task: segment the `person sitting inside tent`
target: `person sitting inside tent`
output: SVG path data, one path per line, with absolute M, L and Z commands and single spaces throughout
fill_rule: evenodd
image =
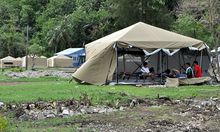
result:
M 137 82 L 139 77 L 143 77 L 145 80 L 147 77 L 151 77 L 152 81 L 154 78 L 154 68 L 153 67 L 151 68 L 148 67 L 148 63 L 146 62 L 145 61 L 142 67 L 141 66 L 141 71 L 137 73 L 137 77 L 136 80 Z
M 181 74 L 179 70 L 175 69 L 172 69 L 169 76 L 171 78 L 186 78 L 188 76 L 185 74 Z
M 185 64 L 186 68 L 185 73 L 187 76 L 187 78 L 193 78 L 194 77 L 193 70 L 190 65 L 190 63 L 187 63 Z
M 180 75 L 180 71 L 176 69 L 171 69 L 171 71 L 169 75 L 169 77 L 174 78 L 178 78 Z
M 197 61 L 194 61 L 193 65 L 194 63 L 194 77 L 197 78 L 202 77 L 202 71 L 200 66 L 199 66 Z

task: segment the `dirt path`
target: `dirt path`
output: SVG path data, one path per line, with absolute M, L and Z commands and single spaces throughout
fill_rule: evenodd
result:
M 0 82 L 0 86 L 9 86 L 21 84 L 28 83 L 26 82 Z
M 125 112 L 116 113 L 112 113 L 104 115 L 95 115 L 88 119 L 81 122 L 78 128 L 79 131 L 85 131 L 89 130 L 96 131 L 107 131 L 105 132 L 112 131 L 123 132 L 127 131 L 140 132 L 173 132 L 177 131 L 188 132 L 205 132 L 216 131 L 214 132 L 220 131 L 220 112 L 214 113 L 210 111 L 204 111 L 194 108 L 189 108 L 185 106 L 166 106 L 150 107 L 141 106 L 131 109 Z
M 49 128 L 57 128 L 58 131 L 61 128 L 74 128 L 74 131 L 87 132 L 95 132 L 99 131 L 104 132 L 178 132 L 220 132 L 220 100 L 216 98 L 212 98 L 208 100 L 187 99 L 181 100 L 171 100 L 168 98 L 161 98 L 159 99 L 145 100 L 144 103 L 136 103 L 136 105 L 132 105 L 125 107 L 123 111 L 112 112 L 102 113 L 97 113 L 83 114 L 70 120 L 65 120 L 65 118 L 61 118 L 61 120 L 54 124 L 50 123 L 41 124 L 32 122 L 33 120 L 28 120 L 33 123 L 29 127 L 34 129 Z M 21 116 L 26 115 L 22 111 L 17 117 L 21 118 Z M 74 103 L 69 102 L 71 107 Z M 29 111 L 32 114 L 34 109 Z M 36 105 L 35 109 L 41 105 Z M 21 110 L 17 109 L 16 113 Z M 68 100 L 66 103 L 62 102 L 68 105 Z M 46 110 L 44 106 L 42 110 Z

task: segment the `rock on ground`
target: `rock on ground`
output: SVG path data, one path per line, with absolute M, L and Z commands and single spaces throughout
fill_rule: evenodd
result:
M 65 78 L 71 78 L 72 74 L 73 73 L 67 73 L 62 71 L 48 70 L 41 70 L 37 71 L 31 71 L 15 72 L 6 72 L 5 75 L 6 75 L 13 78 L 24 78 L 22 77 L 31 78 L 45 77 L 48 76 L 56 77 Z

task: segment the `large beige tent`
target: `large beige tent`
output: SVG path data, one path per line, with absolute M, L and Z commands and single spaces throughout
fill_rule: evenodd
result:
M 47 58 L 43 56 L 40 57 L 36 56 L 35 59 L 35 66 L 33 67 L 38 68 L 46 68 L 47 66 Z M 28 61 L 28 67 L 32 67 L 33 63 L 33 60 L 31 55 L 30 55 L 27 57 Z M 26 56 L 25 56 L 23 57 L 22 58 L 22 67 L 26 67 Z
M 126 47 L 124 48 L 134 47 L 146 50 L 147 51 L 153 51 L 157 49 L 179 49 L 187 47 L 194 47 L 200 50 L 206 48 L 205 44 L 202 41 L 188 37 L 156 27 L 140 22 L 133 25 L 102 38 L 90 43 L 86 45 L 86 61 L 73 75 L 74 78 L 78 80 L 84 81 L 91 84 L 102 85 L 106 83 L 107 81 L 112 80 L 115 69 L 116 71 L 117 59 L 117 52 L 116 52 L 119 47 Z
M 16 59 L 14 57 L 8 56 L 6 57 L 1 59 L 0 62 L 1 66 L 0 67 L 3 68 L 11 67 L 16 66 Z
M 15 65 L 18 67 L 22 67 L 22 58 L 19 57 L 15 59 Z
M 72 67 L 72 59 L 66 56 L 60 55 L 56 56 L 54 56 L 50 58 L 47 59 L 47 66 L 50 67 L 58 67 L 63 68 Z

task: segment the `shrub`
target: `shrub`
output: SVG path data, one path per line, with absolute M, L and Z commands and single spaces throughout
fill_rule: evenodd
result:
M 0 132 L 3 132 L 6 128 L 8 124 L 6 120 L 2 117 L 0 115 Z
M 14 68 L 10 69 L 12 72 L 22 72 L 24 70 L 21 68 Z

